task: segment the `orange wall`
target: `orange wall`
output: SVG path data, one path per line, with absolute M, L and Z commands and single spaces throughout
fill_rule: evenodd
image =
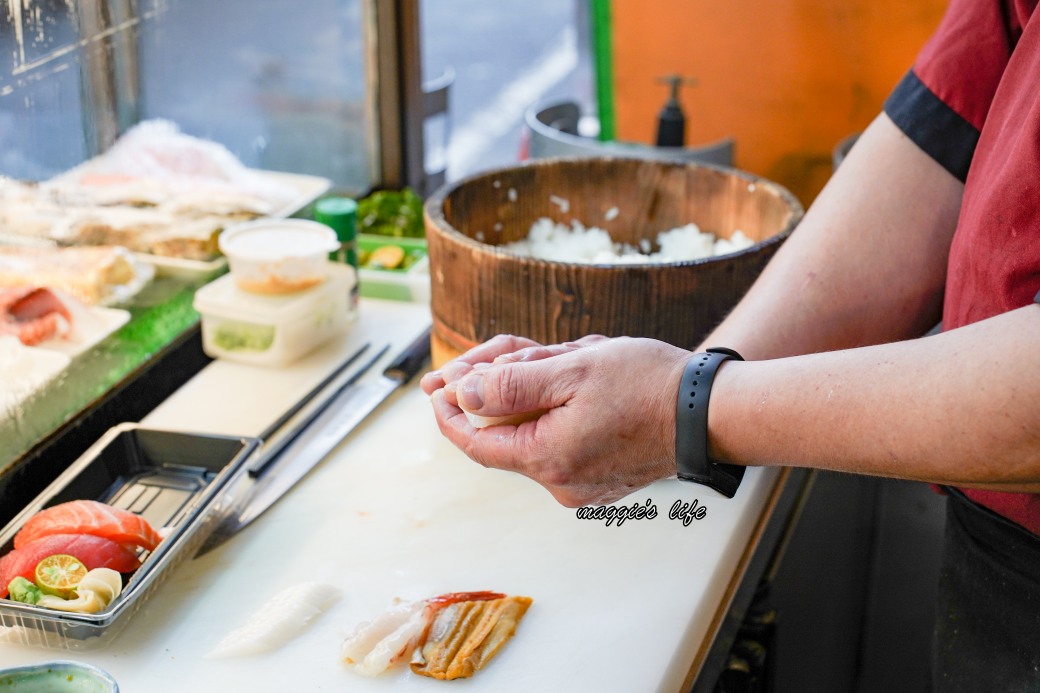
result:
M 698 79 L 697 86 L 682 88 L 681 99 L 687 120 L 688 147 L 729 136 L 736 139 L 736 166 L 785 185 L 808 205 L 832 173 L 832 149 L 843 137 L 863 129 L 880 110 L 885 98 L 912 63 L 915 56 L 941 18 L 947 0 L 760 0 L 756 2 L 725 0 L 611 0 L 611 17 L 617 139 L 651 143 L 655 136 L 657 114 L 667 98 L 667 88 L 655 79 L 673 72 Z

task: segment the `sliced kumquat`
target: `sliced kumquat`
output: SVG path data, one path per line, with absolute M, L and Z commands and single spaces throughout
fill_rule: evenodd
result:
M 65 599 L 70 599 L 79 583 L 88 572 L 87 567 L 78 559 L 68 554 L 55 554 L 42 559 L 37 565 L 35 571 L 35 581 L 37 585 L 44 594 L 52 595 Z

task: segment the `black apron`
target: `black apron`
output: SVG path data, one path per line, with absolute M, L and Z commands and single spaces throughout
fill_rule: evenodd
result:
M 939 584 L 932 672 L 933 691 L 945 693 L 961 692 L 1040 693 L 1040 538 L 990 510 L 973 502 L 958 490 L 948 488 L 947 515 L 942 570 Z

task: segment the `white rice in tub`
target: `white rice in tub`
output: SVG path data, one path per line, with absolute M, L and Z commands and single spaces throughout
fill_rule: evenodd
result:
M 734 252 L 750 246 L 754 243 L 738 228 L 729 239 L 717 238 L 711 233 L 703 232 L 693 223 L 659 233 L 657 237 L 658 252 L 650 252 L 649 242 L 644 239 L 638 248 L 625 244 L 614 242 L 606 231 L 598 227 L 587 227 L 578 221 L 572 221 L 570 226 L 543 217 L 533 223 L 526 239 L 502 245 L 502 249 L 522 255 L 544 260 L 593 264 L 664 263 L 686 261 L 707 258 Z

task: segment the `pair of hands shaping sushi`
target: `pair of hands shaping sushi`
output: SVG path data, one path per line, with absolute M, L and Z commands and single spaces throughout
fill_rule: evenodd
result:
M 440 427 L 445 436 L 479 464 L 523 473 L 544 486 L 562 504 L 568 506 L 608 503 L 652 482 L 675 474 L 675 390 L 690 352 L 654 340 L 589 336 L 566 344 L 544 345 L 519 337 L 501 334 L 422 378 L 422 387 L 431 397 Z M 474 428 L 465 412 L 494 417 L 541 413 L 537 418 L 521 423 Z

